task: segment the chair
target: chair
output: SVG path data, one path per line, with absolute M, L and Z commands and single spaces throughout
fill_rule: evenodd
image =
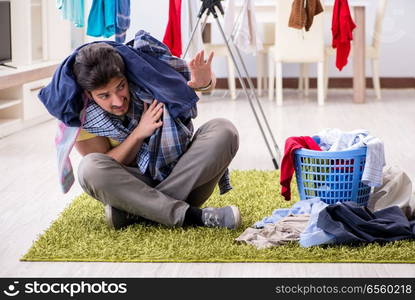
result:
M 267 82 L 265 78 L 268 76 L 267 63 L 271 47 L 275 44 L 275 27 L 274 23 L 263 23 L 261 29 L 262 29 L 263 49 L 256 53 L 257 81 L 257 92 L 258 96 L 262 96 L 262 90 L 267 88 Z
M 375 25 L 372 42 L 371 44 L 366 46 L 366 58 L 371 60 L 372 72 L 372 79 L 375 92 L 377 100 L 381 98 L 380 74 L 379 69 L 380 47 L 382 30 L 382 26 L 385 12 L 388 0 L 379 0 L 375 20 Z M 335 50 L 330 46 L 326 46 L 325 52 L 326 58 L 325 71 L 326 69 L 325 86 L 325 94 L 328 90 L 328 65 L 329 57 L 336 54 Z M 351 51 L 351 56 L 353 55 L 353 51 Z
M 222 44 L 218 44 L 204 43 L 204 45 L 205 53 L 209 53 L 214 50 L 215 56 L 223 56 L 225 57 L 227 62 L 228 78 L 228 88 L 230 92 L 231 99 L 234 100 L 236 99 L 236 92 L 235 75 L 234 64 L 230 56 L 227 48 L 226 45 Z
M 235 1 L 228 1 L 225 13 L 224 28 L 225 34 L 228 38 L 232 33 L 236 23 L 246 21 L 245 25 L 249 24 L 248 27 L 254 23 L 248 21 L 248 19 L 254 18 L 254 15 L 252 9 L 253 2 L 244 1 L 243 5 L 235 5 Z M 234 64 L 225 44 L 214 44 L 207 42 L 203 45 L 207 52 L 214 51 L 217 56 L 225 56 L 227 61 L 228 77 L 228 85 L 232 99 L 236 99 L 236 92 Z M 243 28 L 241 37 L 243 41 L 239 40 L 237 33 L 235 42 L 238 46 L 240 50 L 247 50 L 250 52 L 254 51 L 250 48 L 256 48 L 259 46 L 255 43 L 261 41 L 257 40 L 252 43 L 251 39 L 246 37 L 244 30 L 246 29 L 242 23 Z M 263 74 L 263 70 L 258 70 L 259 68 L 265 64 L 257 64 L 257 73 Z M 242 49 L 245 45 L 249 41 L 248 49 Z M 210 37 L 205 39 L 210 41 Z M 241 46 L 241 41 L 244 46 Z M 252 30 L 251 26 L 249 30 Z
M 303 30 L 299 30 L 288 27 L 288 22 L 291 11 L 292 0 L 278 0 L 276 4 L 275 41 L 275 45 L 270 48 L 269 67 L 269 99 L 274 100 L 274 82 L 276 78 L 276 93 L 277 105 L 283 105 L 282 63 L 317 63 L 318 75 L 318 105 L 324 105 L 324 58 L 325 60 L 324 50 L 323 13 L 315 16 L 311 29 L 307 32 Z

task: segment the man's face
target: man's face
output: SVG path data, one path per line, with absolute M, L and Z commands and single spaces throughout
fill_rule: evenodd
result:
M 128 83 L 125 77 L 121 78 L 115 77 L 106 85 L 102 87 L 96 89 L 90 92 L 92 97 L 99 106 L 106 111 L 114 115 L 121 116 L 126 114 L 128 110 L 130 101 L 130 96 L 129 92 Z

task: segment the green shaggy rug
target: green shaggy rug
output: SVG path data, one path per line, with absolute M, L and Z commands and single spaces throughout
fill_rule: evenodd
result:
M 105 224 L 102 204 L 85 194 L 78 197 L 67 207 L 55 222 L 41 235 L 21 260 L 26 261 L 76 261 L 129 262 L 319 262 L 411 263 L 415 263 L 415 241 L 399 241 L 384 245 L 372 244 L 357 247 L 341 246 L 329 246 L 302 248 L 296 243 L 260 250 L 250 245 L 241 244 L 234 241 L 245 229 L 264 217 L 270 215 L 275 208 L 289 207 L 298 200 L 298 194 L 294 192 L 292 201 L 287 202 L 279 195 L 278 172 L 272 171 L 235 171 L 230 174 L 234 190 L 223 196 L 219 196 L 216 190 L 205 206 L 223 206 L 231 204 L 240 206 L 243 223 L 239 230 L 203 228 L 170 228 L 160 225 L 156 226 L 137 224 L 120 231 L 111 230 Z M 293 191 L 297 191 L 294 184 Z

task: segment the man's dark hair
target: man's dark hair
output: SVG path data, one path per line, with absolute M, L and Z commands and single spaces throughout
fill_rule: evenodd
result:
M 83 47 L 79 51 L 75 59 L 75 62 L 73 66 L 73 72 L 76 78 L 77 83 L 86 91 L 91 91 L 106 85 L 114 78 L 120 78 L 124 77 L 124 63 L 122 58 L 120 55 L 112 46 L 105 43 L 94 43 Z

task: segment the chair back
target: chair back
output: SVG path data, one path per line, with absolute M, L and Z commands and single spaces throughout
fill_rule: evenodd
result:
M 275 38 L 274 57 L 276 61 L 298 63 L 320 62 L 324 61 L 324 43 L 323 12 L 314 17 L 313 23 L 309 31 L 307 33 L 304 29 L 300 30 L 294 28 L 288 27 L 289 18 L 291 13 L 292 4 L 294 0 L 278 0 L 276 3 Z

